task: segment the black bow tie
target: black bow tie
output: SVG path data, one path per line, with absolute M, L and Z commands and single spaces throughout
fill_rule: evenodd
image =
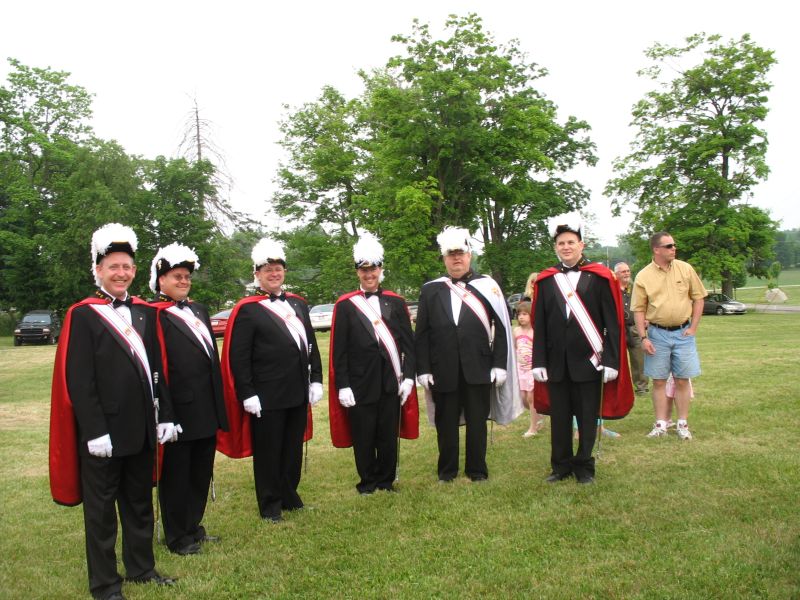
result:
M 285 301 L 286 297 L 285 292 L 280 292 L 282 293 L 278 294 L 269 293 L 269 298 L 271 302 L 273 302 L 277 300 L 281 300 Z
M 125 300 L 114 299 L 112 303 L 112 304 L 114 308 L 118 308 L 122 306 L 127 306 L 129 309 L 132 305 L 132 299 L 129 295 Z
M 175 301 L 175 305 L 179 308 L 187 308 L 190 306 L 190 302 L 187 300 L 183 300 L 179 301 Z
M 575 266 L 569 267 L 567 266 L 562 264 L 560 268 L 562 273 L 567 273 L 571 271 L 579 272 L 579 268 L 578 264 L 574 265 Z
M 372 296 L 376 296 L 380 297 L 382 291 L 379 289 L 373 292 L 365 291 L 364 290 L 364 294 L 366 298 L 370 298 Z
M 470 276 L 471 275 L 467 274 L 459 278 L 451 278 L 452 283 L 455 284 L 461 283 L 466 285 L 470 280 Z

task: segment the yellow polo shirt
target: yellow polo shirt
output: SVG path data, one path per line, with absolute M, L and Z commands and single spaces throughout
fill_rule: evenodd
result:
M 690 263 L 674 259 L 669 267 L 663 270 L 653 261 L 639 272 L 634 282 L 631 303 L 631 312 L 644 312 L 647 321 L 666 327 L 677 326 L 686 322 L 692 314 L 692 304 L 694 300 L 701 299 L 707 295 L 707 291 Z

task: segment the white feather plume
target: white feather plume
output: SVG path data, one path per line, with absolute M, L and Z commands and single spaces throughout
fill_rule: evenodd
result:
M 192 271 L 197 270 L 200 266 L 199 259 L 194 251 L 188 247 L 180 244 L 176 242 L 159 249 L 151 262 L 150 277 L 149 287 L 153 292 L 157 292 L 157 287 L 158 273 L 157 264 L 160 259 L 164 259 L 170 267 L 184 263 L 193 263 L 193 267 Z
M 439 245 L 442 256 L 446 255 L 450 251 L 461 250 L 465 252 L 471 252 L 471 246 L 469 240 L 470 235 L 466 229 L 453 227 L 446 227 L 437 237 L 437 241 Z
M 353 247 L 353 257 L 356 265 L 364 264 L 377 265 L 382 265 L 384 258 L 384 251 L 383 247 L 377 238 L 372 234 L 367 232 L 361 235 L 359 240 Z
M 561 225 L 566 225 L 569 229 L 581 233 L 581 238 L 585 238 L 585 228 L 580 213 L 576 211 L 572 211 L 558 216 L 549 218 L 547 222 L 548 233 L 551 237 L 555 237 L 557 227 Z
M 106 254 L 110 246 L 115 243 L 122 244 L 128 244 L 134 253 L 137 251 L 138 239 L 134 231 L 130 227 L 117 223 L 110 223 L 101 227 L 94 232 L 92 237 L 90 249 L 91 259 L 91 265 L 90 269 L 97 286 L 101 286 L 101 282 L 97 276 L 96 271 L 97 257 Z
M 286 262 L 285 252 L 281 243 L 275 240 L 267 238 L 262 238 L 254 247 L 251 253 L 251 257 L 254 266 L 254 270 L 267 263 L 269 260 Z

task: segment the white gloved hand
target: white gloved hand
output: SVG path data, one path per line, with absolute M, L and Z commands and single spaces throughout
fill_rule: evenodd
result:
M 414 381 L 408 378 L 403 380 L 403 381 L 399 387 L 398 395 L 401 397 L 401 406 L 404 405 L 413 389 L 414 385 Z
M 88 451 L 92 456 L 101 457 L 112 457 L 112 445 L 109 433 L 87 442 Z
M 603 383 L 607 383 L 614 380 L 618 377 L 618 371 L 610 367 L 603 367 Z
M 252 414 L 258 418 L 260 418 L 261 414 L 261 404 L 258 396 L 253 396 L 243 401 L 243 406 L 245 411 Z
M 163 444 L 177 440 L 177 435 L 178 433 L 173 422 L 167 422 L 157 424 L 157 435 L 159 443 L 163 445 Z
M 355 397 L 350 387 L 340 389 L 338 395 L 339 402 L 342 406 L 346 408 L 350 407 L 355 406 Z
M 321 383 L 317 382 L 311 382 L 309 389 L 309 401 L 312 406 L 315 406 L 321 399 L 323 395 L 323 388 Z
M 506 381 L 507 377 L 507 372 L 505 369 L 497 368 L 492 368 L 491 370 L 490 377 L 491 381 L 495 383 L 496 387 L 502 387 Z
M 431 386 L 433 386 L 434 382 L 432 374 L 422 374 L 417 376 L 417 381 L 421 386 L 427 390 L 430 390 Z
M 183 430 L 180 424 L 176 424 L 175 427 L 176 431 L 178 434 L 183 433 Z
M 532 373 L 535 381 L 542 382 L 547 382 L 548 378 L 547 369 L 543 367 L 532 368 Z

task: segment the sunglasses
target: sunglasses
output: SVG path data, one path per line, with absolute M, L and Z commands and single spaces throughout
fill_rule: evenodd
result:
M 674 243 L 669 243 L 671 244 L 667 244 L 659 246 L 660 248 L 673 249 L 677 247 L 678 246 Z

